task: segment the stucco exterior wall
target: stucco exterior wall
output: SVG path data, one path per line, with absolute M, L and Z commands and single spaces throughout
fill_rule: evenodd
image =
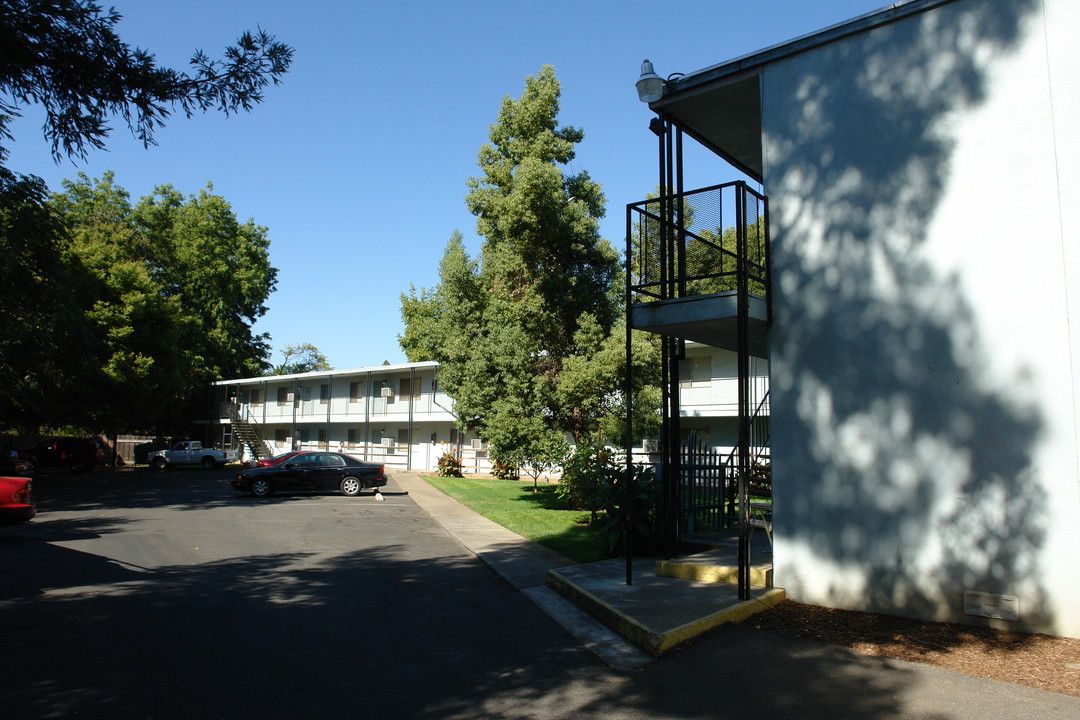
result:
M 1080 46 L 1072 38 L 1080 27 L 1080 5 L 1070 0 L 963 0 L 767 65 L 761 77 L 765 188 L 771 202 L 775 304 L 771 345 L 775 547 L 775 582 L 798 601 L 940 619 L 963 619 L 964 590 L 1015 595 L 1022 627 L 1080 637 L 1080 576 L 1074 564 L 1080 545 L 1080 474 L 1078 464 L 1080 342 L 1072 323 L 1080 317 L 1077 245 L 1080 228 Z

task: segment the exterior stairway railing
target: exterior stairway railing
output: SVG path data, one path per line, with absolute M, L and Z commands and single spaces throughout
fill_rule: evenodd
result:
M 680 497 L 680 532 L 685 539 L 704 538 L 714 535 L 737 537 L 732 531 L 738 531 L 738 446 L 726 454 L 713 450 L 700 440 L 695 431 L 691 432 L 682 449 L 682 491 Z M 764 489 L 770 468 L 768 406 L 768 391 L 758 404 L 750 421 L 751 431 L 748 465 L 750 469 L 749 494 L 760 497 L 769 492 Z
M 740 181 L 687 192 L 682 191 L 681 162 L 681 132 L 667 124 L 658 135 L 661 140 L 661 191 L 658 197 L 627 205 L 626 264 L 626 341 L 627 367 L 632 365 L 630 334 L 636 305 L 721 294 L 736 297 L 735 326 L 727 340 L 737 351 L 739 439 L 733 460 L 738 502 L 731 503 L 737 512 L 739 536 L 739 599 L 749 599 L 749 544 L 751 533 L 749 490 L 754 469 L 751 446 L 766 447 L 768 441 L 752 440 L 754 425 L 768 422 L 757 414 L 763 405 L 755 402 L 751 379 L 751 322 L 772 324 L 767 198 Z M 661 335 L 662 435 L 660 478 L 676 479 L 662 484 L 656 512 L 657 538 L 667 554 L 677 553 L 683 524 L 681 503 L 686 491 L 680 440 L 680 361 L 685 358 L 685 338 L 673 332 Z M 764 300 L 765 316 L 750 317 L 752 297 Z M 631 553 L 627 553 L 627 584 L 632 583 Z M 631 426 L 632 410 L 627 400 L 627 428 Z M 628 432 L 626 443 L 628 458 L 633 447 Z M 628 375 L 625 392 L 629 399 L 631 383 Z
M 237 439 L 246 446 L 256 460 L 271 457 L 273 453 L 261 433 L 256 422 L 246 410 L 241 411 L 241 406 L 233 402 L 224 402 L 222 406 L 222 417 L 227 417 L 230 421 Z

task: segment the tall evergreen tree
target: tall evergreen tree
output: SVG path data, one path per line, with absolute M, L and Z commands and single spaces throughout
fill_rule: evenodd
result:
M 617 252 L 599 236 L 598 222 L 604 213 L 604 193 L 586 172 L 565 172 L 585 134 L 578 128 L 557 125 L 561 89 L 553 68 L 545 65 L 537 74 L 526 78 L 524 93 L 517 99 L 506 97 L 477 160 L 482 174 L 468 180 L 467 206 L 477 218 L 477 232 L 484 239 L 478 259 L 468 257 L 459 232 L 450 239 L 440 266 L 439 284 L 433 289 L 413 289 L 401 298 L 405 330 L 401 344 L 410 360 L 440 360 L 440 382 L 453 398 L 460 425 L 475 431 L 507 455 L 521 444 L 520 430 L 539 418 L 546 426 L 570 433 L 576 440 L 596 431 L 621 395 L 623 358 L 599 351 L 603 346 L 622 342 Z M 597 371 L 593 363 L 603 363 L 609 372 Z

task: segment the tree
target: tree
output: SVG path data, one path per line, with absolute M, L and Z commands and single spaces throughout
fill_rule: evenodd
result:
M 98 429 L 135 426 L 138 430 L 155 430 L 161 416 L 174 409 L 177 399 L 189 394 L 188 378 L 191 372 L 183 351 L 188 343 L 182 332 L 182 304 L 163 293 L 149 257 L 154 252 L 151 240 L 139 232 L 133 221 L 128 191 L 112 183 L 113 175 L 107 174 L 101 181 L 92 182 L 82 174 L 78 182 L 65 181 L 65 193 L 52 196 L 51 206 L 64 223 L 74 253 L 94 283 L 78 297 L 84 311 L 82 328 L 92 339 L 84 358 L 84 370 L 77 389 L 68 389 L 69 397 L 74 394 L 88 411 L 83 421 Z
M 83 300 L 93 282 L 72 247 L 61 220 L 48 205 L 46 184 L 37 177 L 18 175 L 0 167 L 0 341 L 0 416 L 4 424 L 29 435 L 41 425 L 77 422 L 71 412 L 83 407 L 69 392 L 79 388 L 78 380 L 92 340 L 86 328 Z
M 276 285 L 277 270 L 270 265 L 268 230 L 250 220 L 239 222 L 229 203 L 208 184 L 207 188 L 186 198 L 170 185 L 156 187 L 153 195 L 142 198 L 132 211 L 132 218 L 147 243 L 152 269 L 165 295 L 177 299 L 184 309 L 184 334 L 192 356 L 192 381 L 203 388 L 210 381 L 222 378 L 259 376 L 266 371 L 270 349 L 268 335 L 253 335 L 252 325 L 267 312 L 266 301 Z
M 272 370 L 272 375 L 280 375 L 329 370 L 333 369 L 324 354 L 315 346 L 309 343 L 302 343 L 298 345 L 287 345 L 283 351 L 283 362 Z
M 505 437 L 506 427 L 498 428 L 504 431 L 503 436 L 497 438 L 491 442 L 491 455 L 497 462 L 513 466 L 525 471 L 533 480 L 533 492 L 537 491 L 539 476 L 559 466 L 566 457 L 569 449 L 562 432 L 546 423 L 540 418 L 523 418 L 523 423 L 513 426 L 514 437 Z
M 25 105 L 40 104 L 46 111 L 44 132 L 58 161 L 62 155 L 85 158 L 89 148 L 102 148 L 110 132 L 109 119 L 121 117 L 135 136 L 147 146 L 155 144 L 154 133 L 176 109 L 190 117 L 194 112 L 216 109 L 228 114 L 250 109 L 263 99 L 263 89 L 271 82 L 278 84 L 291 65 L 293 50 L 262 30 L 243 33 L 235 44 L 226 48 L 222 59 L 212 59 L 199 49 L 192 54 L 189 72 L 158 66 L 152 53 L 126 45 L 113 30 L 122 16 L 113 9 L 103 12 L 99 4 L 85 0 L 0 0 L 0 45 L 5 55 L 0 66 L 0 139 L 13 140 L 8 123 Z M 0 163 L 8 153 L 0 145 Z
M 84 313 L 81 327 L 92 337 L 83 360 L 85 371 L 72 392 L 83 395 L 94 427 L 153 431 L 180 427 L 200 409 L 204 388 L 213 379 L 261 375 L 267 366 L 268 338 L 252 334 L 251 324 L 266 311 L 265 302 L 274 285 L 277 271 L 269 264 L 267 231 L 250 221 L 240 224 L 226 201 L 206 190 L 186 198 L 170 186 L 161 186 L 132 207 L 128 193 L 114 184 L 111 172 L 98 181 L 80 174 L 77 181 L 64 181 L 64 192 L 51 197 L 50 206 L 63 223 L 74 254 L 93 283 L 78 298 Z
M 580 129 L 557 125 L 561 89 L 551 66 L 544 66 L 537 75 L 526 78 L 524 95 L 517 99 L 505 98 L 487 142 L 477 156 L 482 175 L 468 180 L 467 206 L 477 218 L 477 233 L 484 238 L 479 258 L 470 258 L 458 232 L 451 237 L 440 265 L 439 284 L 433 289 L 412 289 L 401 298 L 405 332 L 400 341 L 408 359 L 441 361 L 440 382 L 454 400 L 460 426 L 475 430 L 505 455 L 528 443 L 521 430 L 539 424 L 556 432 L 569 432 L 576 441 L 594 433 L 621 397 L 625 353 L 600 352 L 622 343 L 621 289 L 616 251 L 598 235 L 598 222 L 605 210 L 602 189 L 584 172 L 565 174 L 563 168 L 575 158 L 575 145 L 585 137 Z

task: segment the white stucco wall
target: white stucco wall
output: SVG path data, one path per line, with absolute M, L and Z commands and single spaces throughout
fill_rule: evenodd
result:
M 771 202 L 775 299 L 772 339 L 772 415 L 775 494 L 775 579 L 795 600 L 925 617 L 961 618 L 964 589 L 1016 595 L 1025 627 L 1080 637 L 1080 574 L 1074 569 L 1080 534 L 1077 409 L 1080 404 L 1080 342 L 1070 320 L 1080 318 L 1077 243 L 1080 233 L 1080 52 L 1072 37 L 1080 27 L 1080 4 L 1070 0 L 964 0 L 769 65 L 761 78 L 766 190 Z

